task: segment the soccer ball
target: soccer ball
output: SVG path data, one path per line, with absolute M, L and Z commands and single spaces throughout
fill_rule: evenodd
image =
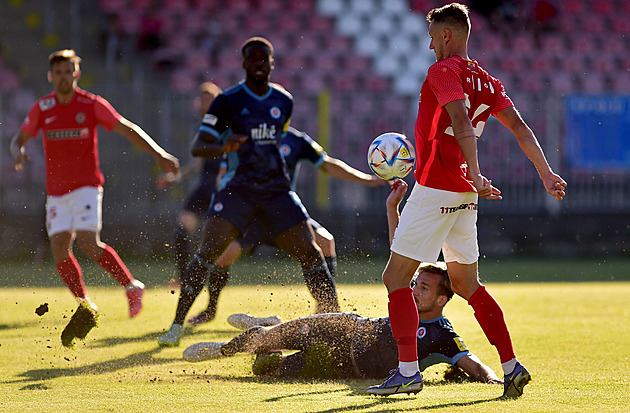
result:
M 404 177 L 413 169 L 415 161 L 415 151 L 413 145 L 403 134 L 393 132 L 389 132 L 380 135 L 373 140 L 368 150 L 367 159 L 369 167 L 376 175 L 385 180 L 396 180 Z

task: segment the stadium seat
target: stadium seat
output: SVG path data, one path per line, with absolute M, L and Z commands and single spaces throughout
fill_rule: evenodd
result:
M 316 12 L 315 7 L 315 0 L 289 0 L 285 6 L 290 10 L 297 11 L 303 11 L 312 13 Z
M 511 39 L 510 44 L 510 50 L 518 51 L 520 53 L 525 53 L 529 55 L 536 49 L 535 45 L 535 41 L 532 33 L 524 31 L 517 34 Z
M 268 12 L 277 13 L 282 11 L 286 5 L 283 0 L 266 0 L 258 2 L 258 10 L 264 13 Z
M 397 32 L 396 24 L 395 20 L 397 20 L 393 15 L 387 14 L 382 14 L 378 13 L 368 19 L 368 26 L 367 30 L 374 34 L 386 36 L 390 36 L 390 33 Z
M 394 51 L 389 51 L 388 49 L 384 49 L 386 50 L 383 54 L 378 54 L 374 59 L 374 67 L 376 72 L 382 75 L 393 77 L 402 73 L 406 72 L 406 58 Z
M 550 33 L 542 37 L 541 42 L 541 48 L 544 52 L 553 53 L 558 53 L 563 52 L 566 48 L 566 43 L 565 38 L 563 35 L 555 33 Z
M 225 7 L 234 10 L 238 10 L 246 12 L 255 8 L 255 5 L 254 5 L 252 0 L 231 0 L 223 3 L 223 7 Z
M 351 13 L 347 13 L 340 17 L 337 21 L 337 29 L 340 34 L 353 37 L 365 33 L 367 29 L 367 19 L 363 16 L 359 14 Z
M 365 35 L 357 39 L 355 45 L 356 50 L 361 54 L 367 56 L 375 56 L 383 52 L 385 44 L 382 37 L 369 33 L 365 33 Z
M 334 24 L 331 18 L 325 16 L 317 15 L 309 15 L 307 18 L 307 23 L 306 25 L 308 29 L 317 32 L 326 32 L 330 33 L 334 28 Z
M 383 11 L 390 14 L 401 15 L 407 13 L 410 8 L 409 4 L 407 0 L 387 0 L 381 2 L 381 7 Z
M 338 16 L 342 15 L 345 11 L 345 4 L 344 0 L 317 0 L 317 9 L 319 13 L 330 16 Z
M 573 75 L 563 71 L 559 71 L 551 76 L 550 77 L 550 82 L 551 90 L 555 92 L 565 93 L 569 93 L 575 90 L 573 79 L 572 80 Z
M 406 96 L 414 96 L 419 94 L 423 79 L 418 75 L 411 72 L 406 72 L 406 73 L 393 79 L 393 88 L 395 92 L 401 95 Z
M 382 94 L 383 93 L 388 91 L 390 87 L 390 83 L 387 77 L 372 74 L 366 74 L 363 78 L 363 85 L 366 90 Z
M 377 4 L 376 0 L 363 0 L 359 1 L 353 1 L 349 2 L 349 11 L 354 13 L 363 14 L 361 15 L 371 16 L 376 14 L 380 11 Z
M 605 79 L 604 77 L 597 73 L 591 73 L 581 76 L 582 90 L 587 93 L 601 93 L 607 90 Z
M 584 0 L 563 0 L 560 8 L 562 11 L 562 13 L 573 15 L 577 15 L 581 14 L 585 11 L 586 7 L 585 8 Z
M 612 90 L 617 93 L 622 93 L 629 94 L 630 92 L 630 77 L 628 76 L 613 76 L 612 81 Z

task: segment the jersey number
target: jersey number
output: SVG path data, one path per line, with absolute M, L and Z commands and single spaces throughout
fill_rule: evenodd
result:
M 487 104 L 481 103 L 475 110 L 471 118 L 471 121 L 475 135 L 477 138 L 481 136 L 486 123 L 485 121 L 481 121 L 477 119 L 481 114 L 491 107 Z M 471 113 L 471 105 L 469 95 L 465 92 L 465 104 L 469 114 Z M 454 136 L 454 134 L 452 126 L 449 126 L 444 133 L 451 136 Z

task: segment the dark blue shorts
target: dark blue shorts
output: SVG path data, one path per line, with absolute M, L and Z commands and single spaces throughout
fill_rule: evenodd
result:
M 238 241 L 241 246 L 243 255 L 251 255 L 256 248 L 262 245 L 266 245 L 274 247 L 277 247 L 274 240 L 274 237 L 270 236 L 270 232 L 257 221 L 254 221 L 247 229 L 245 233 Z M 308 222 L 314 229 L 323 228 L 322 225 L 313 219 L 309 217 Z
M 218 217 L 228 221 L 244 234 L 253 222 L 258 222 L 266 236 L 273 240 L 279 235 L 303 221 L 308 220 L 309 216 L 301 201 L 295 192 L 291 191 L 270 193 L 262 193 L 258 191 L 239 188 L 235 189 L 225 188 L 219 192 L 215 193 L 210 207 L 207 213 L 207 217 Z
M 191 212 L 199 216 L 203 216 L 207 211 L 212 199 L 214 188 L 209 185 L 200 184 L 189 194 L 185 202 L 184 206 L 184 210 Z

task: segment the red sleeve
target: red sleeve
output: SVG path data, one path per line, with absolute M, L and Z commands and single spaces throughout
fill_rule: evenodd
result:
M 120 120 L 122 117 L 113 107 L 108 101 L 100 96 L 96 96 L 95 105 L 95 113 L 98 124 L 102 125 L 108 132 L 121 121 Z
M 507 94 L 504 87 L 500 81 L 496 80 L 495 86 L 498 92 L 497 97 L 495 104 L 492 108 L 491 112 L 493 115 L 497 113 L 506 108 L 514 106 L 513 102 L 511 100 Z
M 436 96 L 439 106 L 442 107 L 451 102 L 456 100 L 465 99 L 465 96 L 462 83 L 461 74 L 457 73 L 453 68 L 445 64 L 438 62 L 429 68 L 426 80 Z
M 39 101 L 32 106 L 22 124 L 20 130 L 28 134 L 33 137 L 36 137 L 38 132 L 40 128 L 41 111 L 39 105 Z

